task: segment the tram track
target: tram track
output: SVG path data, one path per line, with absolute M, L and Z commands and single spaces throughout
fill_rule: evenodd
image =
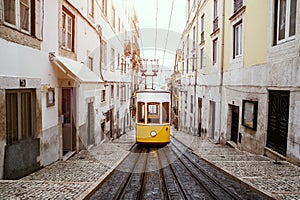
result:
M 119 167 L 110 174 L 99 187 L 90 199 L 168 199 L 181 199 L 185 200 L 190 199 L 265 199 L 265 197 L 255 191 L 251 190 L 235 180 L 232 179 L 222 172 L 212 167 L 207 163 L 200 159 L 182 144 L 173 138 L 171 143 L 163 147 L 154 147 L 135 145 L 129 156 L 121 163 Z
M 178 159 L 186 169 L 186 170 L 190 172 L 191 174 L 197 181 L 202 187 L 208 196 L 208 198 L 215 199 L 220 199 L 221 196 L 224 199 L 232 199 L 236 200 L 241 199 L 243 199 L 236 194 L 236 193 L 231 191 L 213 177 L 207 174 L 195 161 L 191 160 L 190 155 L 187 155 L 187 153 L 180 150 L 178 146 L 174 145 L 172 145 L 172 149 L 178 158 Z

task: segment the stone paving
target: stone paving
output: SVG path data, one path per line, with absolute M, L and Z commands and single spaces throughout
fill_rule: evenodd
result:
M 88 150 L 83 150 L 66 161 L 58 161 L 42 169 L 19 180 L 0 180 L 0 199 L 9 199 L 16 200 L 27 199 L 83 199 L 99 185 L 102 180 L 115 168 L 128 153 L 135 140 L 133 130 L 121 136 L 121 138 L 111 141 L 105 142 Z M 239 179 L 252 187 L 277 199 L 300 199 L 300 168 L 287 162 L 280 161 L 278 164 L 271 159 L 264 156 L 254 155 L 247 152 L 240 151 L 234 148 L 224 145 L 216 144 L 216 141 L 205 139 L 187 134 L 173 129 L 171 134 L 190 148 L 196 154 L 209 162 L 218 168 Z
M 239 179 L 252 187 L 277 199 L 300 200 L 300 167 L 294 165 L 284 161 L 276 162 L 273 160 L 264 156 L 251 154 L 248 152 L 244 152 L 234 148 L 224 145 L 217 144 L 216 141 L 201 138 L 197 136 L 193 136 L 173 129 L 171 134 L 189 147 L 195 154 L 231 175 Z
M 75 155 L 67 161 L 58 161 L 46 167 L 19 180 L 0 180 L 0 200 L 5 199 L 17 200 L 26 199 L 84 199 L 120 162 L 129 152 L 129 150 L 135 141 L 134 132 L 132 131 L 121 136 L 121 138 L 111 141 L 105 142 L 88 150 L 84 150 Z

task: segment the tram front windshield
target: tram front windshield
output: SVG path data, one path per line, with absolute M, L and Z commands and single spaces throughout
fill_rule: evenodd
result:
M 142 102 L 138 102 L 137 115 L 137 123 L 150 124 L 166 124 L 170 123 L 170 113 L 169 106 L 170 106 L 169 102 L 162 102 L 164 103 L 156 102 L 147 102 L 149 103 Z

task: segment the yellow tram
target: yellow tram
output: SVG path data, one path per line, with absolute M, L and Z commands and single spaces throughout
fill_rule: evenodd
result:
M 149 143 L 150 144 L 165 144 L 170 142 L 170 109 L 171 99 L 169 91 L 153 90 L 142 90 L 142 91 L 136 91 L 136 143 L 145 144 Z

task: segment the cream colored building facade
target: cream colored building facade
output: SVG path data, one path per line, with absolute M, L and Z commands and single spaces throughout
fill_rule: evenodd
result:
M 212 138 L 219 142 L 224 143 L 229 141 L 239 149 L 258 154 L 264 154 L 279 159 L 284 159 L 299 164 L 300 160 L 300 143 L 299 118 L 300 58 L 300 3 L 296 0 L 278 0 L 260 1 L 234 0 L 230 1 L 218 0 L 187 1 L 189 7 L 186 28 L 182 35 L 181 47 L 182 53 L 177 68 L 182 76 L 178 76 L 175 86 L 180 90 L 181 104 L 179 109 L 180 115 L 180 129 L 184 130 L 196 135 Z

